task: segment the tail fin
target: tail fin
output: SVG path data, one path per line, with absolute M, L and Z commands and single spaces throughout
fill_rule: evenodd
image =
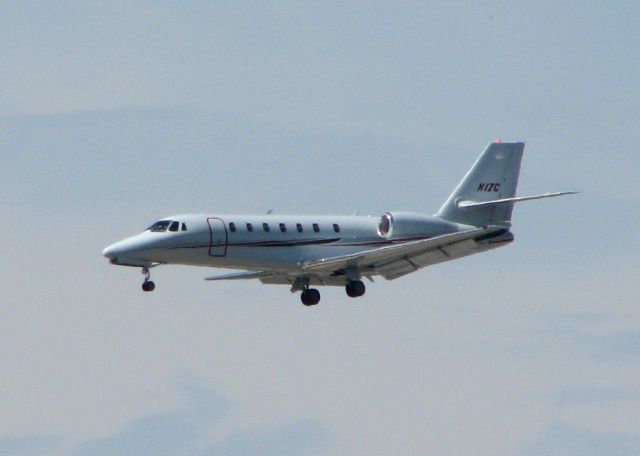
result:
M 509 226 L 513 208 L 514 201 L 504 201 L 500 204 L 493 204 L 498 200 L 510 199 L 515 196 L 521 161 L 524 149 L 524 143 L 501 143 L 497 142 L 490 144 L 480 156 L 463 179 L 440 209 L 436 215 L 450 221 L 474 226 L 501 225 Z M 491 204 L 462 205 L 459 203 L 470 201 L 477 203 L 487 202 Z

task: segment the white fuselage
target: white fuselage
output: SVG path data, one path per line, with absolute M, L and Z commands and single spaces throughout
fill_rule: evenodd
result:
M 395 243 L 421 239 L 461 230 L 470 227 L 446 221 L 437 217 L 421 216 L 421 225 L 413 231 L 384 235 L 379 232 L 380 218 L 367 216 L 337 216 L 269 215 L 180 215 L 165 218 L 169 225 L 166 230 L 158 231 L 148 230 L 107 247 L 103 253 L 115 264 L 138 266 L 148 266 L 156 263 L 246 269 L 272 269 L 293 270 L 302 262 L 356 253 Z M 170 225 L 177 221 L 177 231 L 170 231 Z

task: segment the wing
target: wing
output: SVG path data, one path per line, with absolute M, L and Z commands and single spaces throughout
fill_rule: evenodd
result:
M 300 264 L 300 270 L 313 274 L 326 274 L 337 275 L 349 268 L 357 269 L 364 277 L 379 274 L 388 279 L 393 279 L 409 273 L 426 266 L 470 254 L 476 245 L 475 239 L 490 239 L 493 235 L 498 236 L 508 231 L 503 227 L 491 226 L 442 235 L 431 238 L 387 246 L 353 254 L 311 261 Z
M 302 279 L 308 279 L 310 284 L 317 285 L 336 285 L 340 286 L 344 285 L 344 281 L 343 277 L 335 277 L 325 273 L 308 273 L 298 270 L 289 271 L 275 270 L 266 270 L 254 271 L 248 270 L 204 278 L 208 281 L 237 280 L 242 280 L 259 279 L 262 283 L 269 284 L 280 284 L 293 285 L 297 283 Z
M 271 275 L 271 272 L 265 271 L 241 271 L 232 273 L 215 276 L 204 278 L 208 281 L 231 280 L 257 279 Z
M 381 275 L 387 279 L 394 279 L 427 266 L 471 254 L 478 244 L 476 242 L 500 236 L 508 231 L 503 227 L 491 226 L 437 236 L 432 238 L 396 244 L 351 254 L 300 263 L 296 270 L 280 271 L 271 270 L 243 271 L 205 278 L 210 281 L 256 279 L 266 284 L 290 284 L 295 288 L 301 279 L 308 280 L 310 284 L 325 285 L 345 285 L 345 271 L 350 268 L 357 270 L 361 275 L 370 278 L 374 275 Z

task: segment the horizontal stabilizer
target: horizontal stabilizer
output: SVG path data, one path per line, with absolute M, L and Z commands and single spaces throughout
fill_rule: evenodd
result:
M 569 192 L 563 192 L 547 193 L 536 195 L 519 197 L 505 198 L 480 202 L 465 200 L 457 202 L 456 207 L 463 209 L 478 208 L 502 204 L 539 199 L 554 197 L 580 193 L 575 191 L 571 191 Z
M 243 271 L 221 275 L 204 278 L 208 281 L 229 280 L 257 279 L 266 276 L 271 275 L 271 272 L 263 271 Z

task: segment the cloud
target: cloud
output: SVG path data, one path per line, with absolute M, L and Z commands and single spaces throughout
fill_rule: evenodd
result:
M 190 380 L 179 388 L 185 399 L 180 406 L 166 412 L 146 415 L 133 421 L 114 434 L 101 438 L 81 442 L 70 454 L 81 456 L 133 455 L 148 454 L 169 456 L 206 454 L 229 455 L 262 454 L 295 455 L 325 445 L 327 436 L 322 425 L 312 420 L 302 419 L 275 425 L 236 430 L 228 433 L 220 439 L 210 439 L 210 435 L 221 429 L 233 408 L 231 403 L 197 382 Z
M 61 447 L 61 440 L 55 437 L 40 436 L 34 435 L 28 436 L 20 436 L 0 438 L 0 455 L 25 456 L 49 455 L 58 454 Z
M 238 432 L 230 435 L 222 441 L 211 445 L 200 451 L 189 454 L 216 455 L 240 455 L 255 454 L 266 455 L 271 454 L 281 456 L 296 455 L 303 454 L 326 447 L 326 435 L 322 426 L 314 420 L 303 420 L 297 422 Z
M 523 454 L 528 455 L 563 456 L 567 455 L 596 456 L 605 455 L 628 456 L 640 454 L 640 437 L 617 432 L 599 432 L 589 429 L 572 427 L 562 423 L 558 423 L 551 426 L 537 439 L 527 446 Z
M 597 403 L 618 402 L 637 401 L 640 399 L 640 395 L 619 389 L 596 387 L 587 387 L 573 386 L 570 388 L 564 388 L 558 391 L 557 400 L 558 405 L 575 405 Z
M 640 330 L 636 329 L 630 329 L 632 330 L 617 331 L 602 335 L 592 335 L 589 339 L 595 350 L 601 354 L 603 358 L 609 359 L 613 357 L 617 359 L 621 359 L 629 357 L 638 357 L 640 354 Z
M 151 454 L 158 456 L 207 455 L 213 454 L 220 455 L 271 454 L 282 456 L 297 455 L 326 447 L 328 435 L 323 425 L 315 420 L 303 419 L 268 425 L 237 429 L 225 432 L 233 407 L 231 402 L 220 396 L 203 385 L 191 380 L 179 387 L 183 400 L 181 404 L 167 411 L 145 415 L 132 421 L 113 434 L 98 438 L 89 439 L 72 444 L 60 437 L 33 435 L 0 438 L 0 455 L 41 455 L 106 456 L 117 455 L 121 456 Z

